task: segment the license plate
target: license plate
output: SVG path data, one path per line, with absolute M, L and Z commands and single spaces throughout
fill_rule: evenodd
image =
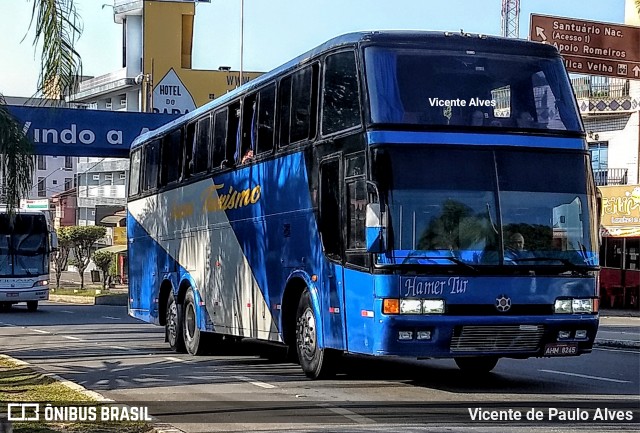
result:
M 19 293 L 17 292 L 9 292 L 5 294 L 7 298 L 14 297 L 19 297 Z
M 552 343 L 545 345 L 544 356 L 570 356 L 578 354 L 578 343 Z

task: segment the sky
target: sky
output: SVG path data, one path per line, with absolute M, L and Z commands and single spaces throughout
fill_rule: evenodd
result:
M 443 30 L 500 35 L 501 19 L 501 0 L 244 0 L 243 70 L 267 72 L 335 36 L 353 31 L 402 29 L 407 30 Z M 38 48 L 33 45 L 33 29 L 29 29 L 34 0 L 0 0 L 3 34 L 0 40 L 0 92 L 6 96 L 32 96 L 35 92 L 40 68 Z M 212 0 L 196 7 L 192 67 L 196 69 L 216 69 L 220 66 L 228 66 L 237 71 L 240 66 L 241 0 Z M 83 21 L 84 29 L 76 47 L 82 57 L 83 75 L 97 76 L 121 69 L 122 28 L 113 21 L 113 0 L 73 0 Z M 624 24 L 624 0 L 521 0 L 520 37 L 527 38 L 531 13 Z

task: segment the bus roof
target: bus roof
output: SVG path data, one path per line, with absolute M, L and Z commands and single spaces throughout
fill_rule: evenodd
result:
M 254 79 L 216 99 L 156 129 L 142 134 L 136 138 L 132 144 L 131 149 L 137 148 L 143 143 L 151 139 L 165 135 L 169 131 L 185 124 L 201 116 L 213 108 L 261 86 L 274 78 L 307 62 L 322 53 L 345 46 L 376 44 L 398 44 L 411 45 L 428 43 L 430 49 L 453 50 L 485 50 L 490 52 L 514 55 L 527 55 L 541 57 L 559 57 L 559 53 L 554 46 L 533 41 L 461 32 L 387 30 L 389 31 L 378 31 L 354 32 L 335 37 L 309 51 Z

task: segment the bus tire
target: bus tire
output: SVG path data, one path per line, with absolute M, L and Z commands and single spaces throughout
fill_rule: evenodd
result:
M 303 370 L 306 376 L 313 379 L 318 379 L 331 376 L 333 373 L 330 357 L 330 353 L 325 349 L 319 347 L 317 337 L 320 330 L 317 325 L 319 323 L 313 309 L 310 295 L 308 290 L 305 290 L 300 299 L 296 315 L 296 344 L 298 359 Z
M 460 357 L 454 359 L 459 369 L 466 373 L 473 373 L 477 374 L 488 373 L 494 369 L 499 359 L 498 357 Z
M 204 354 L 207 346 L 205 343 L 207 339 L 205 337 L 198 327 L 197 320 L 195 297 L 192 288 L 189 288 L 185 296 L 183 311 L 183 340 L 188 353 L 195 356 L 199 356 Z
M 182 326 L 182 309 L 176 302 L 173 293 L 170 291 L 167 302 L 165 330 L 165 338 L 172 350 L 178 353 L 185 353 L 186 349 L 183 337 Z
M 31 312 L 35 312 L 38 308 L 38 301 L 27 301 L 27 310 Z

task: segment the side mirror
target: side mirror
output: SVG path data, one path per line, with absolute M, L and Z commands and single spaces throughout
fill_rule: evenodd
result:
M 369 203 L 366 207 L 366 227 L 365 238 L 367 252 L 372 253 L 380 253 L 386 250 L 386 229 L 383 212 L 379 203 Z
M 56 233 L 55 232 L 51 232 L 53 233 L 50 233 L 50 250 L 53 252 L 58 251 L 59 247 L 58 242 L 58 238 Z

